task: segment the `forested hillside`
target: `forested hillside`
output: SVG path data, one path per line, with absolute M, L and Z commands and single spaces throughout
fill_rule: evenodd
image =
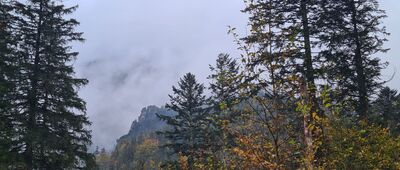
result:
M 97 149 L 95 153 L 99 165 L 99 169 L 155 169 L 161 166 L 164 161 L 168 159 L 169 154 L 166 152 L 167 150 L 161 147 L 166 140 L 157 134 L 158 131 L 165 130 L 167 127 L 166 123 L 162 122 L 157 116 L 158 114 L 174 116 L 176 113 L 168 110 L 164 108 L 160 108 L 156 106 L 149 106 L 142 109 L 141 113 L 138 119 L 133 122 L 131 127 L 129 133 L 117 140 L 117 144 L 114 151 L 108 152 L 103 149 L 101 150 Z

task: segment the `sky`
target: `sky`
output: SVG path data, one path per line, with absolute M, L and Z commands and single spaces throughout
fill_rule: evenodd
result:
M 92 122 L 93 146 L 105 147 L 109 150 L 113 148 L 118 138 L 128 132 L 131 124 L 139 115 L 142 108 L 151 105 L 163 106 L 168 100 L 168 94 L 172 93 L 171 87 L 176 84 L 179 78 L 188 72 L 195 73 L 200 82 L 207 82 L 206 78 L 209 73 L 209 65 L 214 63 L 219 53 L 231 53 L 234 57 L 240 55 L 231 35 L 227 34 L 228 26 L 236 27 L 238 33 L 242 36 L 246 35 L 247 16 L 239 11 L 244 7 L 243 0 L 107 0 L 66 0 L 67 5 L 78 4 L 79 8 L 73 15 L 81 24 L 77 29 L 83 32 L 86 39 L 85 43 L 73 43 L 74 49 L 81 53 L 75 63 L 77 76 L 86 78 L 91 82 L 87 86 L 81 89 L 79 93 L 87 102 L 87 113 Z M 393 49 L 381 58 L 392 63 L 383 73 L 383 79 L 389 79 L 393 73 L 400 70 L 400 61 L 397 57 L 400 53 L 400 31 L 400 3 L 396 0 L 380 0 L 381 8 L 386 10 L 388 17 L 385 21 L 388 31 L 392 33 L 386 47 Z M 400 89 L 400 73 L 399 73 L 387 84 L 394 88 Z

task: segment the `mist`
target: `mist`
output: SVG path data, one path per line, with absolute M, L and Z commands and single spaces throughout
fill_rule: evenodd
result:
M 79 9 L 74 15 L 81 23 L 78 30 L 84 32 L 85 42 L 74 44 L 74 49 L 81 53 L 75 64 L 78 76 L 89 79 L 90 83 L 84 88 L 80 90 L 80 94 L 87 102 L 88 114 L 92 122 L 93 138 L 94 146 L 104 147 L 111 150 L 117 139 L 128 132 L 131 124 L 139 115 L 142 108 L 149 105 L 163 106 L 168 100 L 168 95 L 171 91 L 171 86 L 175 84 L 182 75 L 188 72 L 194 73 L 200 81 L 206 83 L 209 72 L 209 64 L 213 64 L 219 53 L 229 53 L 237 57 L 240 53 L 236 48 L 232 36 L 227 34 L 228 26 L 236 27 L 240 35 L 246 35 L 247 16 L 239 11 L 244 8 L 243 0 L 203 0 L 199 1 L 189 0 L 116 0 L 111 1 L 101 0 L 87 0 L 83 1 L 69 0 L 68 4 L 79 4 Z M 392 49 L 389 53 L 382 55 L 383 61 L 388 61 L 392 64 L 383 73 L 383 80 L 389 80 L 396 71 L 400 61 L 396 58 L 400 51 L 395 44 L 400 44 L 400 36 L 398 31 L 400 27 L 399 14 L 400 4 L 395 0 L 381 0 L 382 8 L 386 10 L 390 18 L 384 23 L 392 34 L 386 46 Z M 387 84 L 394 87 L 400 83 L 400 75 L 396 74 L 394 80 Z

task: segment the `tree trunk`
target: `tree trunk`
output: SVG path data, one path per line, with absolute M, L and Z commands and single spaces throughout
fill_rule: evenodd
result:
M 353 35 L 354 42 L 356 46 L 354 60 L 356 68 L 357 78 L 357 88 L 359 100 L 357 106 L 357 112 L 361 119 L 365 119 L 367 114 L 368 108 L 368 98 L 366 84 L 366 79 L 364 71 L 361 48 L 361 43 L 359 38 L 359 34 L 357 18 L 357 12 L 356 5 L 354 0 L 352 0 L 350 6 L 352 13 Z
M 34 147 L 35 138 L 34 140 L 36 134 L 35 131 L 36 127 L 37 107 L 37 101 L 38 103 L 37 95 L 39 67 L 40 57 L 40 52 L 41 30 L 42 20 L 43 20 L 41 11 L 43 10 L 43 2 L 40 2 L 40 10 L 38 23 L 37 28 L 35 50 L 35 56 L 32 75 L 30 78 L 31 80 L 31 88 L 28 99 L 29 101 L 29 109 L 28 132 L 28 138 L 26 142 L 25 161 L 28 170 L 30 170 L 34 169 L 33 161 L 34 157 L 33 149 L 35 146 Z
M 313 66 L 311 47 L 310 33 L 307 4 L 309 2 L 306 0 L 301 0 L 300 5 L 300 10 L 302 22 L 304 41 L 304 48 L 305 52 L 304 57 L 304 64 L 305 70 L 304 72 L 306 80 L 306 89 L 307 91 L 305 96 L 307 100 L 307 104 L 310 104 L 310 113 L 304 113 L 304 135 L 306 147 L 305 163 L 306 169 L 310 170 L 314 169 L 313 163 L 314 157 L 313 135 L 312 131 L 309 127 L 314 123 L 313 118 L 313 113 L 317 113 L 316 87 L 315 82 L 315 72 Z

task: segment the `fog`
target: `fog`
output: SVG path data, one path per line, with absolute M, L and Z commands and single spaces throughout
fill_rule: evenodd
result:
M 164 105 L 168 100 L 168 94 L 171 93 L 171 88 L 183 74 L 190 72 L 195 73 L 200 81 L 207 82 L 206 78 L 209 73 L 209 64 L 213 64 L 219 53 L 229 53 L 235 56 L 239 55 L 234 42 L 232 36 L 227 34 L 228 26 L 236 27 L 240 35 L 246 35 L 247 16 L 239 11 L 244 7 L 243 0 L 124 0 L 67 0 L 68 5 L 79 4 L 79 10 L 73 15 L 82 23 L 77 29 L 85 33 L 86 42 L 74 44 L 74 49 L 81 53 L 75 64 L 78 76 L 87 78 L 91 83 L 80 90 L 80 94 L 87 102 L 88 114 L 92 122 L 93 138 L 94 146 L 104 147 L 111 149 L 119 137 L 127 133 L 133 120 L 137 118 L 142 108 L 149 105 Z M 391 65 L 384 72 L 383 79 L 389 79 L 399 65 L 400 61 L 397 57 L 400 53 L 398 46 L 400 42 L 400 16 L 400 3 L 396 0 L 381 0 L 382 9 L 387 10 L 388 17 L 384 23 L 392 34 L 389 38 L 390 42 L 385 45 L 392 49 L 389 53 L 382 55 L 385 61 L 390 61 Z M 393 87 L 399 85 L 400 79 L 399 72 L 392 81 L 387 84 Z

